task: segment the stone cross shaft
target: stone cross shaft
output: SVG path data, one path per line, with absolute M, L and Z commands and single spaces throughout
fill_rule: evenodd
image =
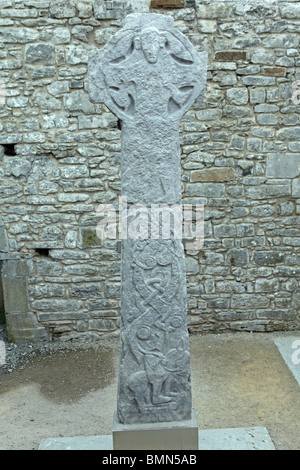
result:
M 200 94 L 204 93 L 206 78 L 206 53 L 197 53 L 186 37 L 174 28 L 172 17 L 156 14 L 133 14 L 127 16 L 124 27 L 100 50 L 92 51 L 89 56 L 89 89 L 90 99 L 95 102 L 103 102 L 121 121 L 122 135 L 121 189 L 129 207 L 140 203 L 150 211 L 152 205 L 181 205 L 181 178 L 179 132 L 179 121 Z M 186 319 L 186 281 L 184 251 L 182 241 L 176 238 L 171 230 L 169 239 L 162 237 L 133 239 L 129 237 L 122 240 L 121 287 L 121 327 L 119 381 L 117 410 L 120 423 L 128 424 L 179 421 L 191 419 L 191 407 L 190 357 Z

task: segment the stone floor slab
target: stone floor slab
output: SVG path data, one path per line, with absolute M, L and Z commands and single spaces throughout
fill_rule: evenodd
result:
M 278 349 L 285 362 L 289 368 L 294 377 L 300 386 L 300 336 L 286 336 L 288 337 L 275 338 L 274 342 Z
M 203 430 L 199 431 L 199 450 L 276 450 L 267 430 L 265 427 L 250 427 L 248 428 L 238 428 L 216 429 Z
M 265 427 L 250 427 L 248 428 L 237 428 L 219 429 L 199 430 L 199 450 L 276 450 L 267 430 Z M 113 450 L 113 443 L 111 434 L 101 436 L 80 436 L 70 437 L 48 438 L 42 439 L 40 443 L 39 450 Z
M 39 446 L 39 450 L 113 450 L 113 446 L 112 435 L 101 435 L 99 436 L 80 436 L 68 437 L 50 438 L 46 438 L 42 439 Z

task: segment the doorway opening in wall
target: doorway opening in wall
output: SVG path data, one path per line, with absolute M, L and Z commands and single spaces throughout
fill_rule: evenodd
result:
M 6 324 L 5 308 L 4 303 L 4 296 L 2 278 L 2 263 L 0 260 L 0 327 Z

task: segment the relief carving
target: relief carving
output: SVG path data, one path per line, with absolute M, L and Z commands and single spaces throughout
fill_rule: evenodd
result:
M 159 18 L 152 18 L 153 25 L 149 27 L 146 21 L 131 29 L 131 23 L 111 39 L 102 51 L 94 51 L 89 60 L 90 65 L 90 95 L 95 102 L 103 101 L 120 119 L 137 118 L 144 116 L 148 119 L 154 116 L 166 119 L 171 118 L 180 119 L 189 108 L 202 90 L 203 80 L 199 79 L 198 67 L 205 68 L 205 54 L 201 55 L 194 50 L 185 36 L 173 28 L 172 23 L 165 18 L 164 22 Z M 152 15 L 157 17 L 162 15 Z
M 104 103 L 121 120 L 122 142 L 121 190 L 129 205 L 143 204 L 150 210 L 151 204 L 181 205 L 181 186 L 179 120 L 204 90 L 206 77 L 206 54 L 197 52 L 185 36 L 174 28 L 172 17 L 158 14 L 134 14 L 127 17 L 123 28 L 107 44 L 102 50 L 92 51 L 89 56 L 89 92 L 92 101 Z M 118 392 L 118 417 L 120 422 L 127 424 L 185 420 L 191 418 L 190 358 L 186 320 L 186 287 L 184 253 L 182 242 L 171 235 L 169 239 L 122 239 L 122 276 L 119 385 Z
M 123 343 L 127 345 L 123 363 L 131 362 L 133 371 L 126 379 L 127 398 L 132 402 L 132 408 L 136 407 L 139 414 L 147 420 L 151 408 L 155 407 L 164 413 L 168 410 L 175 420 L 182 395 L 190 385 L 188 339 L 185 330 L 185 317 L 186 311 L 180 286 L 182 282 L 182 267 L 179 262 L 183 260 L 183 253 L 179 240 L 144 240 L 134 244 L 131 249 L 131 267 L 134 315 L 127 315 L 127 325 L 124 329 Z

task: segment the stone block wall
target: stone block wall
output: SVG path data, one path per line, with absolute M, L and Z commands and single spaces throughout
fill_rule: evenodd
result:
M 0 0 L 0 261 L 2 265 L 2 285 L 9 339 L 16 342 L 67 339 L 76 337 L 93 338 L 119 334 L 120 257 L 118 240 L 99 241 L 94 230 L 99 220 L 95 210 L 102 203 L 118 205 L 120 190 L 120 132 L 117 120 L 104 105 L 90 103 L 87 91 L 87 57 L 90 50 L 102 47 L 121 26 L 125 15 L 133 11 L 147 11 L 150 1 L 86 1 Z M 181 123 L 182 180 L 183 202 L 191 204 L 205 204 L 205 240 L 203 248 L 197 251 L 186 251 L 190 332 L 265 331 L 299 329 L 300 227 L 300 52 L 300 2 L 259 1 L 186 1 L 186 8 L 150 10 L 174 16 L 176 27 L 187 36 L 199 51 L 208 51 L 208 80 L 205 101 L 196 103 Z

